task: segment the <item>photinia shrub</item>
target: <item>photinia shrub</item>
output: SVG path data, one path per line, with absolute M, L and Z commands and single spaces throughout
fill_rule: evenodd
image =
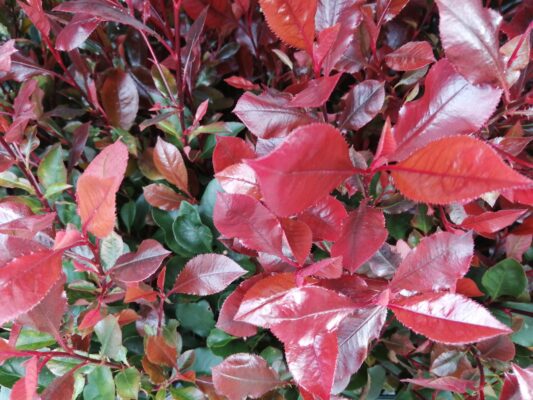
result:
M 533 176 L 530 150 L 533 95 L 531 58 L 532 2 L 463 0 L 73 0 L 69 1 L 7 0 L 0 2 L 0 377 L 0 398 L 14 400 L 239 399 L 532 399 L 533 308 L 531 300 L 533 217 Z

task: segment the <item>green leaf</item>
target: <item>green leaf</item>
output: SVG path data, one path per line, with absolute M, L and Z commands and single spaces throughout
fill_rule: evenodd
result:
M 39 332 L 30 328 L 24 327 L 21 331 L 16 343 L 16 348 L 19 350 L 36 350 L 41 348 L 50 346 L 56 342 L 54 338 L 50 335 L 46 333 Z
M 123 399 L 128 400 L 133 399 L 137 400 L 141 381 L 141 376 L 138 370 L 132 367 L 122 371 L 117 374 L 115 378 L 115 382 L 118 395 Z
M 105 271 L 107 271 L 114 266 L 116 261 L 123 253 L 124 248 L 124 244 L 122 239 L 120 235 L 113 231 L 113 232 L 100 241 L 100 260 Z
M 61 183 L 56 183 L 58 184 L 53 184 L 46 188 L 44 195 L 44 197 L 48 199 L 53 198 L 57 195 L 68 189 L 72 187 L 72 185 Z
M 215 355 L 212 351 L 206 348 L 201 347 L 194 349 L 195 355 L 195 360 L 192 369 L 199 375 L 204 374 L 211 375 L 211 371 L 213 367 L 219 364 L 223 361 L 223 358 Z
M 58 143 L 50 148 L 48 152 L 40 162 L 37 173 L 40 184 L 46 189 L 53 185 L 66 184 L 67 178 L 67 171 L 63 162 L 62 151 L 60 144 Z
M 100 353 L 105 356 L 118 361 L 125 361 L 126 350 L 122 345 L 122 333 L 117 318 L 113 315 L 108 315 L 107 317 L 97 323 L 94 328 L 96 334 L 101 344 Z
M 134 223 L 136 212 L 136 203 L 130 200 L 121 207 L 120 211 L 120 215 L 121 219 L 125 226 L 129 234 L 130 231 L 131 233 L 131 229 Z
M 103 366 L 97 366 L 87 377 L 88 382 L 83 391 L 83 400 L 115 400 L 115 382 L 114 384 L 112 373 L 109 367 Z
M 212 328 L 215 326 L 214 314 L 208 302 L 204 300 L 202 300 L 197 303 L 182 303 L 177 305 L 176 311 L 176 315 L 181 324 L 182 327 L 191 331 L 202 337 L 207 337 Z
M 222 347 L 226 345 L 237 338 L 234 337 L 219 329 L 215 328 L 210 331 L 208 338 L 207 339 L 207 347 L 212 348 Z
M 188 386 L 190 387 L 170 388 L 170 391 L 173 399 L 180 400 L 203 400 L 205 397 L 204 393 L 197 388 L 192 386 Z
M 199 211 L 201 215 L 205 220 L 209 221 L 211 227 L 215 227 L 212 222 L 213 218 L 213 212 L 216 200 L 217 193 L 223 191 L 220 185 L 216 179 L 212 179 L 207 186 L 201 198 L 200 202 Z
M 482 278 L 482 284 L 488 294 L 494 299 L 504 295 L 517 297 L 524 291 L 527 285 L 527 279 L 522 265 L 513 259 L 506 259 L 501 261 L 486 271 Z
M 180 206 L 177 217 L 174 221 L 172 227 L 174 235 L 174 241 L 179 249 L 179 254 L 191 257 L 203 253 L 207 253 L 212 251 L 212 243 L 213 237 L 209 228 L 202 223 L 197 207 L 190 204 L 184 200 Z

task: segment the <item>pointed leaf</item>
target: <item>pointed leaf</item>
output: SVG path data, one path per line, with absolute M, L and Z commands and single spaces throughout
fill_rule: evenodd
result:
M 225 192 L 233 194 L 241 194 L 251 196 L 260 200 L 261 196 L 255 172 L 251 167 L 244 163 L 236 163 L 215 174 L 215 177 Z
M 41 394 L 41 400 L 72 400 L 74 393 L 74 385 L 75 381 L 72 370 L 53 380 Z
M 285 218 L 280 220 L 284 234 L 292 254 L 300 266 L 304 264 L 310 252 L 312 244 L 312 233 L 309 227 L 305 223 L 298 220 L 293 220 Z
M 440 391 L 448 391 L 458 393 L 465 393 L 468 391 L 475 390 L 476 388 L 475 382 L 466 379 L 462 379 L 451 376 L 445 376 L 447 377 L 431 378 L 425 378 L 403 379 L 402 382 L 408 382 L 422 387 L 434 389 Z
M 512 259 L 505 259 L 488 269 L 483 275 L 481 283 L 492 299 L 496 299 L 501 296 L 512 296 L 516 297 L 520 296 L 527 286 L 527 278 L 524 269 L 520 263 Z
M 298 219 L 306 223 L 311 229 L 313 233 L 313 240 L 316 241 L 321 240 L 334 241 L 340 236 L 341 232 L 339 228 L 348 215 L 344 206 L 339 200 L 331 196 L 327 196 L 304 211 L 298 216 Z
M 525 210 L 518 210 L 509 209 L 493 212 L 485 212 L 481 214 L 467 217 L 461 224 L 462 227 L 473 230 L 480 233 L 494 233 L 503 229 L 511 225 L 527 211 Z
M 106 78 L 100 91 L 102 104 L 111 125 L 128 131 L 132 126 L 136 118 L 139 107 L 139 96 L 135 82 L 129 74 L 119 69 L 113 69 L 108 73 Z
M 56 49 L 63 51 L 70 51 L 80 47 L 97 27 L 102 20 L 88 14 L 81 13 L 79 14 L 74 14 L 73 18 L 62 29 L 57 36 L 55 44 Z
M 342 277 L 342 257 L 335 257 L 333 258 L 327 258 L 306 266 L 296 271 L 296 281 L 299 286 L 303 286 L 302 285 L 306 276 L 313 276 L 325 279 L 334 279 Z
M 16 41 L 12 39 L 7 41 L 0 46 L 0 72 L 9 72 L 11 69 L 11 55 L 18 51 L 14 45 Z
M 216 145 L 213 154 L 212 160 L 215 173 L 217 173 L 232 165 L 240 163 L 245 159 L 254 158 L 256 157 L 255 153 L 251 145 L 244 141 L 243 139 L 229 136 L 217 136 L 216 141 Z
M 214 294 L 223 290 L 232 282 L 247 272 L 234 261 L 224 255 L 214 254 L 203 254 L 195 257 L 189 261 L 179 275 L 175 283 L 173 290 L 179 293 L 183 293 L 204 296 Z
M 303 90 L 296 94 L 292 100 L 288 104 L 289 107 L 299 107 L 303 108 L 314 107 L 319 107 L 326 103 L 337 84 L 342 74 L 339 73 L 328 77 L 323 77 L 309 81 Z
M 321 200 L 345 179 L 353 174 L 353 167 L 348 154 L 348 145 L 338 130 L 327 124 L 312 124 L 295 129 L 284 142 L 268 155 L 247 162 L 256 172 L 266 204 L 279 216 L 287 216 L 299 212 Z M 290 197 L 282 196 L 283 193 L 291 193 Z
M 176 364 L 178 355 L 176 347 L 168 343 L 166 339 L 162 336 L 149 336 L 147 339 L 145 352 L 147 357 L 150 362 L 156 365 L 161 365 L 169 367 L 174 367 Z
M 129 283 L 142 281 L 153 275 L 159 269 L 164 259 L 171 253 L 158 242 L 152 239 L 147 239 L 140 244 L 137 252 L 125 254 L 119 257 L 111 271 L 113 278 L 119 281 Z
M 357 130 L 361 128 L 373 119 L 382 108 L 385 98 L 384 82 L 372 80 L 366 80 L 352 87 L 347 97 L 345 110 L 340 118 L 340 123 L 341 129 L 345 128 Z
M 385 62 L 390 68 L 399 71 L 407 71 L 416 70 L 429 64 L 435 62 L 432 47 L 428 42 L 422 41 L 413 41 L 405 44 L 399 48 L 385 56 Z
M 395 166 L 392 175 L 396 186 L 406 197 L 416 201 L 437 204 L 448 204 L 454 202 L 465 202 L 478 197 L 487 192 L 498 190 L 523 187 L 532 183 L 529 179 L 519 174 L 505 164 L 492 148 L 481 141 L 468 136 L 457 136 L 434 141 Z
M 474 301 L 460 295 L 449 293 L 429 293 L 402 299 L 392 302 L 389 306 L 399 321 L 417 333 L 425 336 L 434 341 L 449 344 L 466 344 L 491 338 L 499 335 L 512 333 L 512 330 L 497 320 L 484 308 Z
M 100 352 L 103 355 L 112 359 L 120 361 L 125 359 L 126 351 L 122 344 L 122 332 L 118 323 L 118 319 L 113 315 L 108 315 L 94 326 L 94 331 L 96 334 L 101 345 Z
M 188 189 L 188 177 L 187 170 L 180 152 L 178 148 L 170 143 L 166 142 L 162 139 L 159 136 L 154 150 L 153 157 L 154 164 L 159 172 L 166 180 L 174 185 L 179 189 L 187 193 Z
M 186 200 L 186 198 L 167 186 L 162 184 L 151 184 L 144 187 L 143 192 L 146 202 L 152 206 L 159 208 L 166 211 L 170 211 L 174 210 L 179 209 L 182 201 Z
M 11 391 L 10 396 L 10 400 L 32 400 L 36 399 L 37 395 L 38 373 L 39 373 L 38 369 L 39 357 L 31 357 L 25 364 L 25 372 L 23 377 L 16 382 Z

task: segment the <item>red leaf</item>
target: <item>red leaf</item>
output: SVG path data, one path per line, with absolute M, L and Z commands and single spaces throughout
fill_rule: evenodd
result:
M 394 166 L 392 173 L 396 186 L 406 197 L 416 201 L 437 204 L 448 204 L 454 202 L 465 202 L 471 200 L 491 191 L 521 187 L 531 184 L 529 179 L 519 174 L 505 164 L 492 148 L 481 141 L 467 136 L 455 136 L 434 141 L 405 160 Z
M 338 130 L 327 124 L 311 124 L 294 130 L 284 142 L 268 155 L 247 162 L 256 172 L 266 204 L 279 216 L 288 216 L 299 212 L 316 203 L 327 195 L 345 179 L 354 174 L 353 167 L 348 154 L 348 145 Z M 290 196 L 282 195 L 290 192 Z
M 128 154 L 126 145 L 118 141 L 107 147 L 98 155 L 93 160 L 78 180 L 76 198 L 77 196 L 78 210 L 84 230 L 88 230 L 96 236 L 100 238 L 104 238 L 112 232 L 115 222 L 115 196 L 123 179 L 127 164 Z
M 291 46 L 301 49 L 306 49 L 310 55 L 312 52 L 312 45 L 314 41 L 315 28 L 315 24 L 314 20 L 317 7 L 317 0 L 259 0 L 260 5 L 270 29 L 284 42 Z
M 166 211 L 170 211 L 175 210 L 179 208 L 182 201 L 187 199 L 167 186 L 162 184 L 151 184 L 143 188 L 143 193 L 146 200 L 151 206 L 159 208 Z
M 15 383 L 12 388 L 10 395 L 10 400 L 34 400 L 38 399 L 37 391 L 38 377 L 38 369 L 39 357 L 31 357 L 25 364 L 25 371 L 24 376 Z
M 181 154 L 177 147 L 169 143 L 158 137 L 156 145 L 154 149 L 153 158 L 154 164 L 159 172 L 166 180 L 174 185 L 179 189 L 187 193 L 188 189 L 188 176 L 185 164 Z
M 234 318 L 239 308 L 243 298 L 247 291 L 258 281 L 264 277 L 260 275 L 255 276 L 245 280 L 228 296 L 222 305 L 216 325 L 216 327 L 233 336 L 240 337 L 249 337 L 253 336 L 257 333 L 257 329 L 254 325 L 243 322 L 237 321 Z
M 452 62 L 459 72 L 474 83 L 499 83 L 502 88 L 506 88 L 505 69 L 499 49 L 498 27 L 503 18 L 496 11 L 483 8 L 480 0 L 437 0 L 439 11 L 439 31 L 441 39 L 447 58 Z
M 335 24 L 323 30 L 322 30 L 318 36 L 318 43 L 314 45 L 313 52 L 313 58 L 314 68 L 318 75 L 320 71 L 325 58 L 334 50 L 334 46 L 337 40 L 341 26 L 340 24 Z M 330 71 L 326 71 L 325 75 L 328 76 Z
M 313 276 L 325 279 L 333 279 L 340 278 L 342 274 L 342 257 L 335 257 L 333 258 L 327 258 L 319 261 L 300 269 L 296 273 L 296 281 L 298 286 L 302 286 L 305 278 L 309 276 Z
M 145 352 L 148 359 L 152 363 L 156 365 L 161 365 L 169 367 L 173 367 L 177 362 L 177 357 L 178 355 L 176 347 L 168 343 L 163 336 L 148 336 L 146 343 L 146 347 Z
M 229 166 L 223 170 L 215 174 L 215 176 L 220 185 L 226 193 L 247 195 L 259 199 L 261 198 L 260 190 L 257 182 L 257 178 L 255 172 L 251 167 L 244 163 L 238 163 Z
M 220 233 L 229 238 L 237 238 L 241 240 L 243 244 L 251 249 L 277 255 L 282 255 L 282 229 L 279 220 L 265 207 L 260 202 L 253 198 L 246 195 L 218 193 L 214 209 L 213 219 L 216 227 Z
M 511 225 L 527 211 L 526 209 L 520 210 L 506 209 L 508 210 L 502 210 L 495 212 L 485 212 L 479 215 L 471 216 L 467 217 L 461 224 L 462 228 L 471 229 L 480 233 L 493 233 L 503 229 Z
M 289 248 L 292 254 L 300 266 L 304 264 L 310 252 L 312 244 L 312 233 L 309 227 L 302 221 L 284 218 L 280 220 Z
M 387 308 L 380 306 L 375 307 L 363 308 L 358 309 L 354 315 L 349 316 L 340 324 L 338 332 L 338 357 L 335 375 L 334 393 L 338 393 L 346 388 L 352 375 L 357 372 L 367 357 L 368 348 L 371 341 L 378 338 L 387 316 Z
M 234 261 L 224 255 L 216 254 L 203 254 L 195 257 L 188 261 L 176 280 L 173 291 L 179 293 L 183 293 L 204 296 L 214 294 L 222 291 L 232 282 L 247 272 Z
M 418 69 L 435 62 L 432 47 L 428 42 L 422 41 L 413 41 L 405 44 L 391 53 L 387 54 L 385 57 L 386 64 L 392 69 L 399 71 L 409 71 Z
M 264 139 L 287 136 L 291 131 L 299 126 L 314 122 L 316 120 L 303 111 L 288 108 L 289 98 L 279 94 L 277 95 L 266 93 L 257 96 L 247 91 L 238 101 L 233 111 L 253 134 Z
M 456 282 L 465 275 L 469 268 L 473 256 L 474 246 L 473 238 L 471 233 L 467 233 L 460 236 L 446 232 L 438 232 L 424 239 L 407 255 L 398 268 L 390 285 L 392 292 L 406 291 L 411 294 L 450 289 L 455 288 Z
M 127 130 L 131 128 L 136 118 L 139 107 L 139 95 L 134 80 L 130 74 L 116 68 L 110 70 L 107 74 L 104 82 L 101 88 L 100 93 L 103 108 L 111 125 Z
M 512 369 L 516 378 L 516 380 L 521 398 L 522 399 L 530 399 L 533 392 L 533 368 L 529 367 L 524 369 L 515 364 L 512 364 Z
M 340 235 L 341 231 L 339 228 L 348 215 L 342 203 L 332 196 L 327 196 L 304 211 L 298 216 L 298 219 L 306 223 L 311 229 L 313 233 L 313 240 L 316 241 L 322 240 L 333 241 L 337 239 Z
M 497 337 L 480 342 L 476 346 L 480 352 L 482 359 L 497 360 L 504 362 L 508 362 L 514 359 L 516 354 L 515 346 L 510 337 L 502 335 Z
M 519 261 L 522 261 L 523 256 L 528 250 L 531 244 L 533 236 L 532 234 L 522 235 L 508 234 L 505 239 L 505 251 L 508 258 L 514 258 Z
M 288 104 L 289 107 L 299 107 L 303 108 L 314 107 L 320 107 L 328 100 L 336 86 L 342 74 L 339 73 L 328 77 L 322 77 L 308 82 L 303 90 L 296 94 L 292 100 Z
M 218 394 L 226 396 L 230 400 L 240 400 L 249 397 L 254 398 L 258 398 L 270 391 L 284 384 L 274 370 L 268 366 L 267 362 L 262 358 L 256 355 L 245 353 L 240 353 L 229 356 L 222 363 L 212 368 L 213 382 L 215 389 Z
M 31 210 L 23 204 L 7 201 L 0 204 L 0 234 L 6 234 L 12 236 L 21 237 L 27 239 L 31 239 L 39 232 L 51 228 L 56 215 L 55 213 L 50 213 L 37 215 L 32 214 Z
M 256 157 L 255 153 L 251 145 L 239 138 L 228 136 L 216 136 L 216 145 L 213 154 L 213 159 L 212 159 L 214 170 L 217 173 L 234 164 L 240 163 L 245 159 L 252 159 Z
M 147 239 L 140 244 L 136 252 L 124 254 L 119 257 L 110 272 L 113 278 L 121 282 L 130 283 L 143 281 L 153 275 L 159 268 L 166 257 L 171 253 L 167 250 L 158 242 L 152 239 Z
M 499 335 L 512 333 L 512 330 L 497 320 L 484 308 L 474 301 L 460 295 L 448 293 L 429 293 L 394 301 L 389 304 L 397 319 L 415 332 L 423 335 L 434 341 L 449 344 L 466 344 L 491 338 Z
M 397 148 L 397 143 L 392 131 L 391 122 L 388 116 L 383 127 L 377 149 L 373 160 L 371 165 L 373 168 L 378 167 L 386 163 L 390 156 L 392 153 L 393 155 Z
M 74 392 L 74 384 L 75 382 L 73 372 L 69 371 L 64 375 L 53 380 L 41 394 L 41 400 L 72 400 Z
M 484 124 L 493 113 L 501 97 L 501 91 L 488 85 L 473 85 L 456 72 L 452 65 L 445 58 L 436 63 L 431 69 L 426 78 L 424 95 L 420 99 L 407 103 L 400 109 L 399 118 L 393 132 L 398 147 L 390 159 L 400 161 L 431 142 L 444 137 L 475 132 Z M 472 107 L 473 103 L 477 107 Z M 469 112 L 465 113 L 466 108 Z
M 0 310 L 0 325 L 6 322 L 14 319 L 20 315 L 29 311 L 43 300 L 48 293 L 60 278 L 62 273 L 62 254 L 47 250 L 43 250 L 31 254 L 25 255 L 19 258 L 15 258 L 0 269 L 0 296 L 3 300 L 3 305 Z
M 343 224 L 340 238 L 332 245 L 331 252 L 331 256 L 342 256 L 343 260 L 343 266 L 351 272 L 355 271 L 372 257 L 381 247 L 387 238 L 388 233 L 385 227 L 385 221 L 383 212 L 377 209 L 361 204 L 357 210 L 351 212 Z
M 403 379 L 402 382 L 408 382 L 420 386 L 437 390 L 444 391 L 449 391 L 457 393 L 465 393 L 470 390 L 475 390 L 476 388 L 475 382 L 471 380 L 457 378 L 452 376 L 445 376 L 447 377 L 431 378 L 425 378 Z
M 81 14 L 74 14 L 73 18 L 67 24 L 59 33 L 57 36 L 55 44 L 56 49 L 63 51 L 70 51 L 75 49 L 82 45 L 85 41 L 97 27 L 101 21 L 99 18 L 91 16 L 88 14 L 79 13 Z
M 186 13 L 195 21 L 201 17 L 202 12 L 207 11 L 205 23 L 209 28 L 225 31 L 230 30 L 236 27 L 237 23 L 232 11 L 231 2 L 220 0 L 183 0 L 183 7 Z
M 18 51 L 14 45 L 16 41 L 12 39 L 7 41 L 0 46 L 0 72 L 9 72 L 11 69 L 11 55 Z
M 366 80 L 352 87 L 348 95 L 346 102 L 346 106 L 340 120 L 340 129 L 345 128 L 356 130 L 360 129 L 374 118 L 378 114 L 382 107 L 385 99 L 384 83 L 373 80 Z
M 17 2 L 25 12 L 32 23 L 39 31 L 42 35 L 48 37 L 50 32 L 50 28 L 51 28 L 49 19 L 43 8 L 42 0 L 27 0 L 27 3 L 20 0 Z
M 255 84 L 244 78 L 239 76 L 232 76 L 223 80 L 229 85 L 235 88 L 245 90 L 258 90 L 260 89 L 259 85 Z
M 477 285 L 472 279 L 468 278 L 461 278 L 457 280 L 455 292 L 464 296 L 469 297 L 479 297 L 484 295 L 484 293 L 480 291 Z

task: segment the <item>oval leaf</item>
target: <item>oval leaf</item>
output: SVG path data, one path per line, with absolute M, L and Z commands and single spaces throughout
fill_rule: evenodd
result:
M 435 61 L 432 48 L 428 42 L 422 41 L 416 41 L 412 42 L 409 42 L 385 56 L 385 62 L 390 68 L 399 71 L 409 71 L 421 68 Z
M 166 180 L 174 185 L 179 189 L 187 193 L 188 189 L 188 176 L 185 164 L 181 154 L 178 148 L 158 137 L 153 156 L 154 164 L 157 169 Z
M 131 128 L 136 118 L 139 107 L 139 96 L 135 82 L 129 74 L 119 69 L 112 69 L 108 74 L 102 86 L 100 93 L 103 107 L 111 125 L 127 130 Z
M 347 97 L 345 109 L 340 119 L 340 124 L 341 128 L 347 128 L 356 130 L 361 128 L 373 119 L 382 108 L 385 98 L 384 82 L 372 80 L 366 80 L 352 87 Z

